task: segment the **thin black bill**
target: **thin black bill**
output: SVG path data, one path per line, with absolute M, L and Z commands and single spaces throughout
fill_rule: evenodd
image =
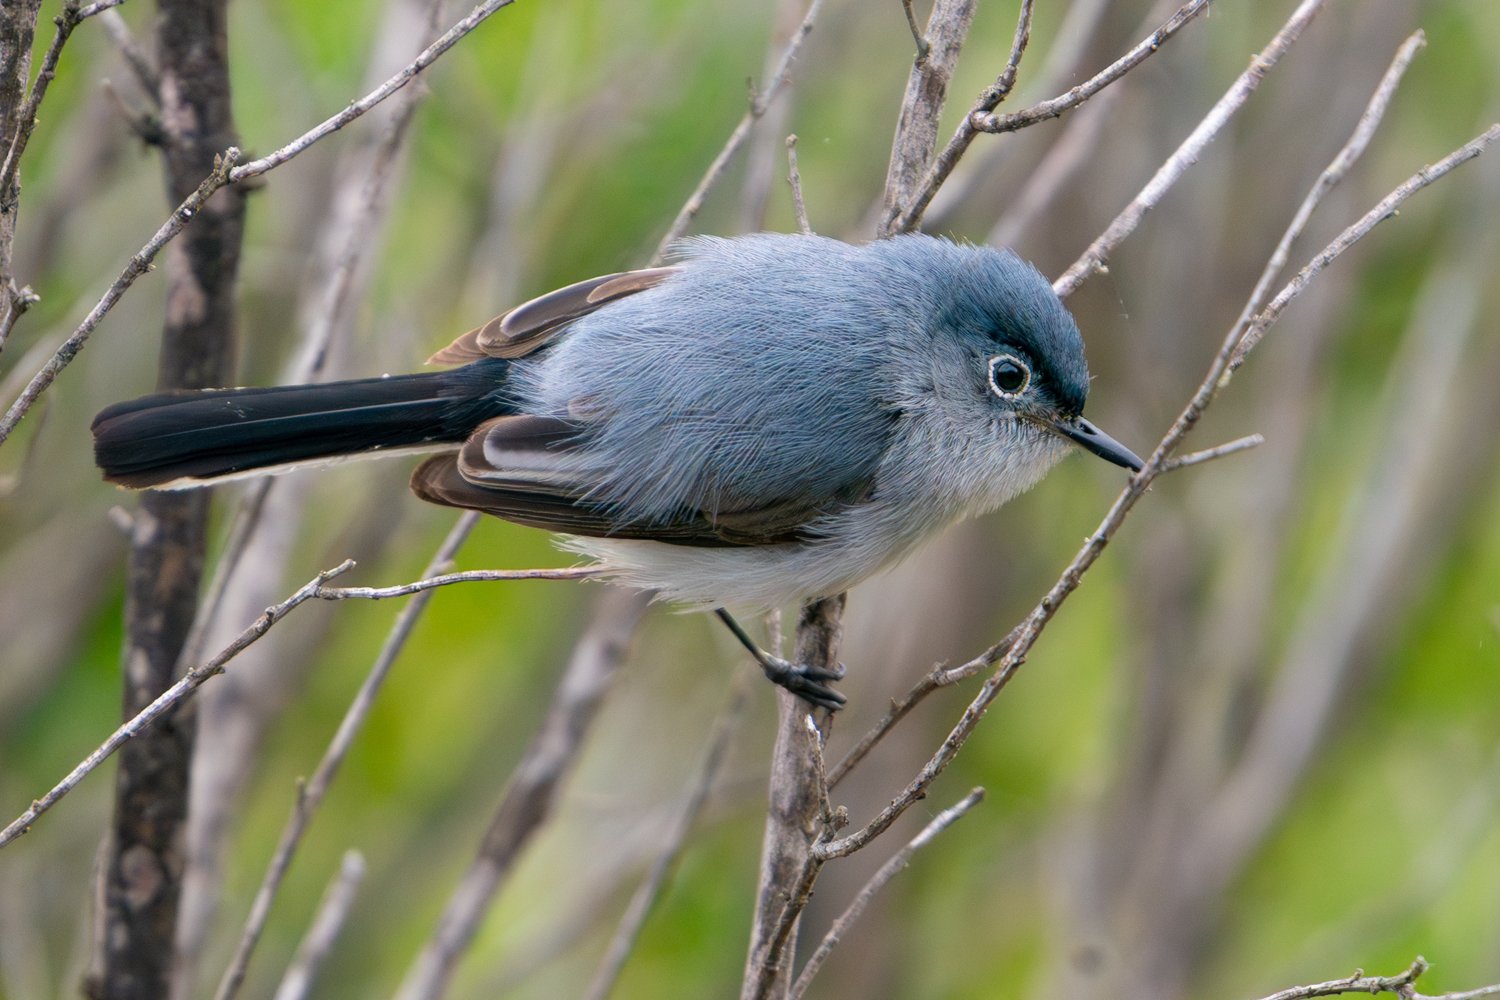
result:
M 1137 472 L 1143 467 L 1142 460 L 1126 447 L 1086 419 L 1078 417 L 1071 419 L 1060 419 L 1049 424 L 1052 429 L 1091 453 L 1121 467 Z

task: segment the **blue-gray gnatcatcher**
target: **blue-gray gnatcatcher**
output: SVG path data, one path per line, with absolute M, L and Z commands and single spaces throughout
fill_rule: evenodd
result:
M 1037 482 L 1073 443 L 1122 467 L 1140 469 L 1138 457 L 1081 417 L 1089 382 L 1079 330 L 1043 276 L 1012 253 L 913 234 L 860 246 L 813 236 L 763 235 L 685 240 L 672 266 L 603 276 L 533 299 L 460 338 L 430 360 L 461 368 L 318 385 L 166 393 L 111 406 L 94 421 L 96 459 L 108 480 L 133 488 L 175 489 L 359 456 L 436 450 L 411 476 L 418 497 L 563 533 L 565 547 L 598 562 L 613 579 L 685 605 L 717 609 L 776 682 L 830 708 L 843 701 L 826 683 L 837 674 L 780 661 L 756 647 L 722 608 L 762 609 L 839 592 L 911 551 L 924 538 L 958 519 L 993 509 Z

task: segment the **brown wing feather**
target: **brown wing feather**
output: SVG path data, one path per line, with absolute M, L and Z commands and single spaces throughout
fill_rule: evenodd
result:
M 523 356 L 548 342 L 569 323 L 609 302 L 655 286 L 679 269 L 675 267 L 663 267 L 599 276 L 558 289 L 524 303 L 464 334 L 429 359 L 429 364 L 461 364 L 487 357 L 512 358 Z
M 747 510 L 712 513 L 686 508 L 665 522 L 615 522 L 606 506 L 586 499 L 598 475 L 588 473 L 579 450 L 570 446 L 581 439 L 579 425 L 570 421 L 527 415 L 495 418 L 476 429 L 457 455 L 447 454 L 428 459 L 412 474 L 411 487 L 420 498 L 437 504 L 483 511 L 510 521 L 554 531 L 585 536 L 651 540 L 684 545 L 712 547 L 772 544 L 806 539 L 807 523 L 828 511 L 795 501 Z M 864 485 L 839 501 L 857 503 L 868 488 Z

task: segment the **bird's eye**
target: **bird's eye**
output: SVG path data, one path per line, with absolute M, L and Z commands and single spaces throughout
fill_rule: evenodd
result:
M 1003 397 L 1010 397 L 1022 394 L 1029 384 L 1031 373 L 1027 366 L 1017 358 L 1011 355 L 1002 355 L 989 359 L 989 379 L 991 387 L 996 394 Z

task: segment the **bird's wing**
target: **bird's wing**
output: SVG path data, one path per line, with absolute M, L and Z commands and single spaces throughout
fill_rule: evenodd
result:
M 752 509 L 709 511 L 686 508 L 648 521 L 619 519 L 606 504 L 590 498 L 590 487 L 599 481 L 598 470 L 591 469 L 584 436 L 578 424 L 553 418 L 523 415 L 499 417 L 478 427 L 457 455 L 447 454 L 428 459 L 414 471 L 410 486 L 420 498 L 441 505 L 480 510 L 518 523 L 564 533 L 600 537 L 653 540 L 682 545 L 716 547 L 773 544 L 807 539 L 809 524 L 833 508 L 863 500 L 871 488 L 868 480 L 855 483 L 818 507 L 797 499 L 761 504 Z
M 660 267 L 612 274 L 582 281 L 548 293 L 518 306 L 463 335 L 427 360 L 429 364 L 463 364 L 486 357 L 515 358 L 528 354 L 547 343 L 569 323 L 610 302 L 655 286 L 680 268 Z

